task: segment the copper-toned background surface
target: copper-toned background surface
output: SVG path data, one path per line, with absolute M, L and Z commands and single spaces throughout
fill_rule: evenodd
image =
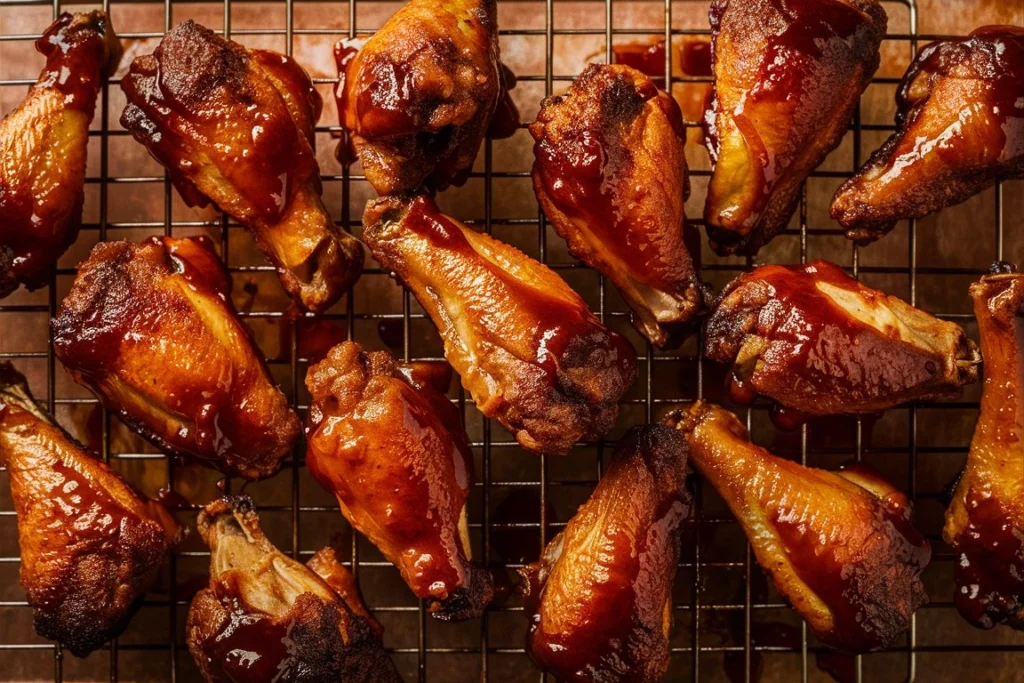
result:
M 944 507 L 942 492 L 963 465 L 977 409 L 978 386 L 956 403 L 926 404 L 889 411 L 881 420 L 829 420 L 788 435 L 775 431 L 760 405 L 748 413 L 755 441 L 815 466 L 832 467 L 858 457 L 881 469 L 915 498 L 918 524 L 933 540 L 934 559 L 924 576 L 933 603 L 918 613 L 912 633 L 886 652 L 854 659 L 823 651 L 752 563 L 742 533 L 711 489 L 698 486 L 698 520 L 690 524 L 677 581 L 672 663 L 666 681 L 902 681 L 1024 681 L 1024 634 L 1001 628 L 984 633 L 965 624 L 952 606 L 952 556 L 939 537 Z M 160 233 L 212 235 L 235 274 L 233 294 L 285 390 L 303 412 L 308 398 L 301 386 L 308 359 L 348 336 L 368 346 L 423 359 L 441 356 L 440 340 L 417 304 L 372 263 L 350 296 L 321 318 L 290 322 L 287 297 L 245 230 L 227 223 L 214 211 L 189 210 L 165 181 L 162 169 L 117 123 L 124 101 L 119 87 L 111 85 L 104 118 L 98 113 L 90 142 L 84 230 L 62 260 L 54 291 L 18 292 L 0 303 L 0 352 L 27 375 L 38 399 L 51 401 L 60 422 L 148 495 L 167 485 L 193 505 L 218 496 L 216 472 L 170 462 L 104 412 L 48 355 L 47 318 L 71 284 L 75 266 L 99 239 L 136 239 Z M 510 139 L 485 145 L 470 183 L 440 195 L 441 207 L 554 266 L 614 328 L 627 334 L 641 357 L 640 376 L 607 443 L 581 446 L 566 458 L 541 458 L 521 451 L 499 425 L 487 423 L 456 388 L 477 457 L 477 487 L 469 503 L 475 554 L 497 567 L 530 561 L 590 493 L 610 443 L 630 425 L 658 417 L 681 400 L 721 394 L 721 373 L 697 363 L 695 339 L 671 353 L 651 352 L 629 325 L 621 298 L 591 270 L 576 266 L 559 238 L 541 224 L 530 182 L 531 140 L 523 129 Z M 936 35 L 962 33 L 989 22 L 1024 24 L 1022 0 L 921 0 L 915 4 L 886 2 L 890 36 L 883 45 L 883 66 L 864 96 L 856 126 L 808 183 L 806 201 L 787 233 L 760 252 L 758 263 L 830 258 L 869 283 L 961 323 L 976 338 L 966 287 L 997 257 L 1024 263 L 1024 182 L 1014 181 L 912 226 L 907 223 L 868 249 L 854 249 L 826 214 L 833 190 L 892 130 L 895 85 L 916 49 Z M 249 46 L 291 51 L 319 82 L 326 103 L 317 139 L 328 207 L 359 236 L 359 216 L 372 191 L 354 167 L 348 179 L 333 156 L 337 115 L 331 92 L 333 41 L 379 27 L 400 5 L 395 2 L 109 2 L 127 50 L 115 82 L 134 56 L 151 51 L 166 28 L 190 17 Z M 0 471 L 0 680 L 133 681 L 197 681 L 197 674 L 183 641 L 182 628 L 190 597 L 205 584 L 207 555 L 196 534 L 181 546 L 116 646 L 80 661 L 34 635 L 18 576 L 17 528 L 4 473 Z M 532 120 L 545 93 L 562 91 L 593 54 L 603 60 L 609 33 L 615 43 L 664 37 L 669 16 L 674 48 L 707 34 L 707 1 L 585 1 L 499 2 L 502 58 L 522 79 L 513 93 L 526 122 Z M 482 621 L 445 625 L 426 617 L 393 568 L 363 539 L 350 540 L 363 593 L 386 629 L 385 643 L 408 681 L 541 680 L 522 650 L 526 620 L 515 597 L 492 609 Z M 281 548 L 307 558 L 337 531 L 352 536 L 333 499 L 307 475 L 300 455 L 273 479 L 248 486 L 269 536 Z M 14 109 L 43 63 L 30 42 L 51 22 L 57 6 L 30 2 L 0 6 L 0 113 Z M 695 221 L 701 217 L 709 164 L 696 129 L 690 127 L 688 157 L 694 172 L 688 214 Z M 676 64 L 673 89 L 693 125 L 706 83 L 687 82 Z M 718 289 L 749 262 L 718 258 L 704 248 L 705 278 Z M 60 4 L 59 10 L 83 10 L 97 6 Z M 185 508 L 178 516 L 191 525 L 195 513 Z

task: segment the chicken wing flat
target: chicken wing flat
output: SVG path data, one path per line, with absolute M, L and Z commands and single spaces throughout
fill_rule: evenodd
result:
M 685 219 L 684 200 L 688 187 L 684 147 L 685 137 L 680 110 L 673 98 L 657 89 L 651 79 L 629 66 L 592 64 L 576 80 L 566 95 L 547 99 L 530 131 L 536 141 L 534 149 L 533 184 L 538 200 L 557 233 L 565 239 L 573 255 L 610 277 L 634 312 L 634 324 L 655 346 L 665 347 L 671 333 L 693 319 L 702 310 L 702 284 L 684 240 Z
M 966 38 L 943 40 L 923 48 L 909 68 L 897 92 L 896 131 L 855 176 L 846 181 L 838 191 L 831 206 L 831 216 L 847 229 L 847 238 L 868 243 L 888 234 L 899 220 L 922 217 L 961 202 L 1004 179 L 1024 176 L 1024 28 L 1009 26 L 989 26 L 975 30 Z
M 153 238 L 138 245 L 125 242 L 100 243 L 80 266 L 74 284 L 51 323 L 56 355 L 78 383 L 88 388 L 128 426 L 168 454 L 193 457 L 229 475 L 255 479 L 273 475 L 299 435 L 301 423 L 270 376 L 268 368 L 231 303 L 228 275 L 207 238 Z
M 710 13 L 713 41 L 714 99 L 707 117 L 708 146 L 714 165 L 704 214 L 712 248 L 719 254 L 754 254 L 787 225 L 798 203 L 802 183 L 844 137 L 860 97 L 880 64 L 879 48 L 886 31 L 887 16 L 876 0 L 713 0 Z
M 343 514 L 355 528 L 368 537 L 397 568 L 415 595 L 428 601 L 431 614 L 442 620 L 462 620 L 478 617 L 493 597 L 493 580 L 490 572 L 472 565 L 465 504 L 472 484 L 472 453 L 457 409 L 429 384 L 418 382 L 414 367 L 396 361 L 386 352 L 365 353 L 358 344 L 346 342 L 333 348 L 324 360 L 310 368 L 305 382 L 312 398 L 307 430 L 307 465 L 317 481 L 337 497 Z
M 105 78 L 115 71 L 123 51 L 107 15 L 99 10 L 83 14 L 63 13 L 36 42 L 36 49 L 46 57 L 46 65 L 24 101 L 0 123 L 0 299 L 24 284 L 31 290 L 48 284 L 60 256 L 76 240 L 81 224 L 89 124 L 93 117 L 98 94 Z
M 1024 375 L 1024 275 L 1013 272 L 997 272 L 973 284 L 970 290 L 979 327 L 985 360 L 983 389 L 980 413 L 969 452 L 966 469 L 960 479 L 946 517 L 943 537 L 960 556 L 956 566 L 956 604 L 961 614 L 973 625 L 987 629 L 1003 622 L 1016 629 L 1024 630 L 1024 447 L 1020 441 L 1024 432 L 1024 405 L 1020 394 Z
M 520 445 L 532 451 L 565 454 L 579 439 L 598 438 L 612 428 L 618 413 L 618 401 L 636 379 L 636 354 L 625 339 L 602 326 L 581 298 L 556 273 L 513 248 L 441 214 L 432 199 L 422 195 L 410 200 L 383 198 L 370 203 L 364 215 L 364 238 L 375 259 L 393 272 L 408 286 L 441 332 L 447 358 L 485 416 L 495 418 L 514 434 Z
M 36 406 L 23 376 L 8 363 L 0 363 L 0 463 L 6 465 L 17 519 L 21 560 L 20 582 L 34 611 L 34 627 L 39 636 L 58 641 L 78 657 L 84 657 L 121 633 L 140 604 L 143 594 L 153 585 L 170 548 L 181 536 L 179 526 L 164 506 L 140 496 L 107 465 L 90 455 Z
M 526 650 L 537 666 L 563 680 L 581 683 L 654 683 L 666 672 L 670 658 L 669 635 L 672 611 L 672 586 L 679 558 L 682 524 L 689 512 L 691 498 L 685 487 L 687 446 L 683 437 L 662 425 L 633 427 L 618 444 L 610 465 L 589 500 L 582 505 L 563 531 L 550 542 L 539 561 L 521 570 L 529 625 Z
M 381 196 L 412 191 L 424 186 L 435 191 L 465 183 L 491 119 L 499 109 L 504 136 L 513 133 L 519 118 L 507 94 L 515 79 L 499 62 L 496 0 L 411 0 L 363 45 L 344 40 L 334 49 L 340 76 L 336 91 L 340 123 L 349 133 L 348 147 L 344 141 L 338 146 L 338 159 L 347 164 L 358 155 L 367 179 Z
M 834 264 L 821 260 L 798 266 L 769 265 L 739 276 L 725 288 L 706 322 L 705 357 L 732 366 L 729 390 L 734 400 L 748 404 L 759 394 L 774 400 L 797 423 L 810 416 L 876 413 L 908 401 L 960 396 L 962 386 L 977 381 L 978 349 L 958 325 L 940 320 L 893 297 L 862 285 Z
M 351 611 L 327 583 L 306 566 L 280 552 L 263 534 L 251 498 L 240 496 L 213 501 L 200 513 L 197 523 L 199 533 L 210 548 L 210 583 L 191 602 L 186 625 L 186 638 L 189 649 L 206 683 L 253 682 L 324 683 L 328 681 L 356 681 L 368 683 L 400 683 L 401 677 L 383 649 L 378 636 L 364 619 Z
M 361 272 L 364 256 L 359 242 L 336 227 L 322 201 L 319 169 L 314 153 L 314 128 L 323 104 L 309 77 L 292 58 L 268 50 L 250 50 L 189 20 L 169 31 L 154 53 L 136 58 L 121 84 L 128 102 L 120 122 L 167 170 L 187 205 L 205 206 L 211 202 L 246 226 L 275 267 L 286 291 L 307 310 L 325 310 L 353 285 Z
M 911 509 L 906 497 L 872 470 L 858 465 L 836 473 L 807 467 L 776 456 L 750 442 L 748 432 L 734 414 L 700 400 L 685 414 L 674 416 L 689 445 L 690 462 L 724 499 L 747 535 L 759 564 L 823 643 L 846 651 L 863 652 L 888 646 L 908 629 L 913 612 L 928 600 L 920 576 L 931 558 L 929 542 L 911 525 Z

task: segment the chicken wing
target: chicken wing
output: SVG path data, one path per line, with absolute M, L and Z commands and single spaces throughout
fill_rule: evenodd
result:
M 875 0 L 713 0 L 710 15 L 713 39 L 714 89 L 713 105 L 706 118 L 709 149 L 714 165 L 704 214 L 712 248 L 719 254 L 753 254 L 786 227 L 798 203 L 802 183 L 844 137 L 860 97 L 880 64 L 879 48 L 887 26 L 887 14 Z
M 353 613 L 365 620 L 367 624 L 380 639 L 383 635 L 383 627 L 370 612 L 364 602 L 355 577 L 350 570 L 346 568 L 338 556 L 338 550 L 333 543 L 318 551 L 307 561 L 306 566 L 320 577 L 338 596 Z
M 460 620 L 478 617 L 493 597 L 493 580 L 490 572 L 472 565 L 465 506 L 472 483 L 472 453 L 457 409 L 431 385 L 418 381 L 413 367 L 396 361 L 386 352 L 365 353 L 358 344 L 346 342 L 331 349 L 326 359 L 310 368 L 305 381 L 312 400 L 307 429 L 307 466 L 318 482 L 337 497 L 343 514 L 355 528 L 368 537 L 397 568 L 415 595 L 428 601 L 430 613 L 441 620 Z
M 685 222 L 684 199 L 688 189 L 682 118 L 676 101 L 658 89 L 648 77 L 628 66 L 593 64 L 578 77 L 566 95 L 546 99 L 530 131 L 536 141 L 533 181 L 536 196 L 556 232 L 566 240 L 573 255 L 611 278 L 634 313 L 634 324 L 655 346 L 665 347 L 671 334 L 693 319 L 702 310 L 702 285 L 684 239 Z
M 928 600 L 920 576 L 930 560 L 931 550 L 927 540 L 912 526 L 910 503 L 875 471 L 859 465 L 836 473 L 806 467 L 774 455 L 750 442 L 746 429 L 732 413 L 700 400 L 686 413 L 669 418 L 687 437 L 691 463 L 724 499 L 746 533 L 759 564 L 823 643 L 846 651 L 861 652 L 886 647 L 908 629 L 913 612 Z
M 518 124 L 518 115 L 506 92 L 515 84 L 510 72 L 499 63 L 496 0 L 411 0 L 364 44 L 344 40 L 334 48 L 340 76 L 336 91 L 340 123 L 349 133 L 348 143 L 342 141 L 336 152 L 341 163 L 350 163 L 358 155 L 367 179 L 380 195 L 400 194 L 422 187 L 438 190 L 465 183 L 484 136 L 496 111 L 500 111 L 501 134 L 510 135 Z
M 355 283 L 361 271 L 364 257 L 361 245 L 352 236 L 336 227 L 322 201 L 319 169 L 314 153 L 314 127 L 323 105 L 306 72 L 291 58 L 268 50 L 250 50 L 189 20 L 169 32 L 152 55 L 136 57 L 121 84 L 128 102 L 120 122 L 166 168 L 185 202 L 193 206 L 205 206 L 211 202 L 246 226 L 275 267 L 286 291 L 308 311 L 325 310 Z
M 997 269 L 971 286 L 985 360 L 983 389 L 980 413 L 969 452 L 966 470 L 961 476 L 946 518 L 943 537 L 960 556 L 956 566 L 956 604 L 961 614 L 974 625 L 985 629 L 1004 622 L 1016 629 L 1024 630 L 1024 447 L 1020 441 L 1024 432 L 1024 404 L 1020 395 L 1024 366 L 1024 276 L 1008 268 Z
M 89 125 L 103 80 L 115 71 L 123 51 L 107 15 L 98 10 L 83 14 L 62 13 L 36 43 L 36 49 L 46 57 L 46 65 L 24 101 L 0 123 L 0 299 L 8 295 L 22 283 L 34 290 L 49 283 L 59 257 L 76 239 L 81 225 Z
M 364 239 L 378 262 L 398 275 L 437 325 L 445 344 L 445 354 L 483 414 L 499 420 L 527 450 L 564 454 L 580 439 L 600 437 L 612 427 L 618 414 L 618 401 L 636 379 L 636 357 L 627 340 L 602 326 L 579 296 L 557 274 L 513 248 L 441 214 L 432 199 L 422 195 L 410 200 L 383 198 L 370 203 L 364 215 Z
M 550 542 L 540 560 L 521 570 L 529 625 L 526 650 L 537 666 L 563 680 L 582 683 L 652 683 L 660 679 L 668 667 L 670 652 L 668 639 L 672 612 L 672 587 L 680 552 L 682 522 L 689 513 L 691 498 L 685 487 L 687 446 L 683 438 L 664 425 L 648 425 L 631 428 L 618 445 L 607 470 L 589 500 L 582 505 L 563 531 Z
M 779 426 L 794 426 L 810 416 L 876 413 L 908 401 L 960 396 L 962 386 L 977 381 L 978 350 L 959 326 L 936 318 L 893 297 L 860 284 L 834 264 L 821 260 L 800 266 L 765 265 L 730 282 L 714 306 L 706 325 L 705 356 L 713 361 L 732 364 L 729 390 L 734 400 L 748 404 L 758 393 L 774 400 L 784 412 L 776 414 Z
M 125 242 L 100 243 L 80 266 L 74 284 L 51 323 L 55 353 L 77 382 L 88 388 L 134 430 L 166 453 L 197 458 L 229 475 L 255 479 L 274 474 L 298 437 L 301 425 L 281 390 L 275 385 L 261 356 L 231 303 L 229 277 L 207 238 L 153 238 L 138 245 Z
M 58 641 L 78 657 L 84 657 L 121 633 L 140 604 L 143 594 L 153 585 L 170 548 L 182 534 L 171 514 L 160 504 L 142 497 L 105 464 L 88 453 L 36 406 L 24 378 L 8 363 L 0 363 L 0 463 L 6 465 L 17 519 L 21 560 L 20 582 L 34 611 L 34 628 L 40 636 Z
M 922 217 L 963 201 L 1004 179 L 1024 176 L 1024 28 L 1009 26 L 991 26 L 978 29 L 966 38 L 943 40 L 925 47 L 910 66 L 897 93 L 896 131 L 861 169 L 838 189 L 831 207 L 831 216 L 847 229 L 846 236 L 861 243 L 875 241 L 889 232 L 899 220 Z
M 364 619 L 351 611 L 329 585 L 306 566 L 280 552 L 263 534 L 251 498 L 240 496 L 212 501 L 199 515 L 196 527 L 211 551 L 209 587 L 199 592 L 191 602 L 186 625 L 186 638 L 190 652 L 207 683 L 243 681 L 247 683 L 323 683 L 327 681 L 358 681 L 368 683 L 400 683 L 401 677 L 383 649 L 378 636 Z

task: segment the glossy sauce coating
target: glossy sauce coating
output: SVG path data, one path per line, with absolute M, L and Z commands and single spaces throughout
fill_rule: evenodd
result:
M 1024 431 L 1024 407 L 1020 394 L 1024 373 L 1022 350 L 1024 341 L 1024 274 L 1006 273 L 986 276 L 971 286 L 985 360 L 985 375 L 980 414 L 971 444 L 966 468 L 960 479 L 947 515 L 943 536 L 957 554 L 955 602 L 960 613 L 973 625 L 987 629 L 1003 622 L 1017 629 L 1024 629 L 1024 449 L 1020 443 Z
M 300 424 L 283 394 L 274 384 L 264 362 L 228 298 L 228 277 L 208 238 L 153 238 L 137 246 L 126 242 L 100 243 L 82 265 L 72 288 L 52 322 L 55 353 L 77 381 L 90 389 L 132 428 L 166 452 L 200 460 L 231 475 L 255 479 L 274 473 L 298 436 Z
M 331 350 L 324 360 L 310 368 L 306 382 L 313 401 L 307 429 L 307 465 L 318 482 L 337 497 L 347 519 L 366 536 L 394 563 L 415 595 L 428 601 L 430 611 L 439 618 L 459 620 L 478 617 L 493 595 L 490 572 L 471 565 L 465 507 L 472 481 L 472 455 L 457 409 L 429 384 L 417 382 L 415 371 L 400 364 L 385 352 L 364 353 L 359 345 L 347 341 Z
M 879 412 L 900 403 L 925 397 L 958 396 L 963 385 L 976 381 L 979 357 L 975 345 L 957 325 L 937 319 L 899 300 L 862 285 L 829 261 L 817 261 L 801 266 L 763 266 L 727 285 L 706 323 L 705 354 L 710 360 L 732 364 L 729 393 L 740 403 L 750 403 L 758 394 L 767 396 L 788 409 L 788 414 L 779 415 L 781 423 L 793 426 L 809 416 Z
M 409 287 L 437 325 L 444 340 L 446 356 L 485 415 L 496 418 L 515 433 L 521 445 L 534 451 L 564 453 L 578 440 L 604 434 L 615 420 L 618 400 L 635 379 L 635 354 L 626 340 L 602 326 L 581 298 L 551 270 L 499 241 L 469 229 L 439 212 L 432 199 L 421 195 L 409 201 L 387 198 L 371 202 L 364 217 L 364 238 L 378 262 L 393 271 Z
M 0 299 L 15 290 L 21 283 L 34 290 L 47 284 L 62 253 L 75 241 L 81 224 L 88 130 L 104 78 L 115 70 L 123 51 L 106 14 L 99 10 L 85 14 L 62 13 L 35 43 L 36 49 L 47 58 L 45 66 L 23 102 L 0 123 Z
M 663 675 L 668 667 L 672 585 L 679 557 L 682 523 L 689 513 L 691 498 L 685 487 L 687 447 L 684 438 L 663 425 L 648 425 L 631 429 L 618 444 L 609 467 L 589 500 L 583 504 L 564 530 L 550 542 L 540 560 L 521 570 L 526 613 L 530 620 L 526 652 L 541 669 L 569 682 L 652 683 Z

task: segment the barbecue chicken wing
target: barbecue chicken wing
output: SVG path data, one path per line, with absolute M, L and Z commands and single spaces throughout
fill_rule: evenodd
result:
M 944 538 L 960 556 L 956 566 L 956 604 L 961 614 L 973 625 L 988 629 L 1001 622 L 1024 631 L 1024 447 L 1021 442 L 1024 431 L 1024 405 L 1020 394 L 1024 372 L 1024 276 L 1013 271 L 986 276 L 971 286 L 985 360 L 981 407 L 967 462 L 946 517 Z
M 753 254 L 787 225 L 798 203 L 802 183 L 844 137 L 860 97 L 878 67 L 880 43 L 886 31 L 887 16 L 876 0 L 713 0 L 710 14 L 713 39 L 714 99 L 707 117 L 708 147 L 714 163 L 705 210 L 706 225 L 712 248 L 719 254 Z
M 939 320 L 897 298 L 869 288 L 845 274 L 838 266 L 824 260 L 800 266 L 767 265 L 737 278 L 725 288 L 706 323 L 705 354 L 711 360 L 732 365 L 729 389 L 734 400 L 748 404 L 758 393 L 774 400 L 782 410 L 775 416 L 793 426 L 809 416 L 876 413 L 908 401 L 959 396 L 962 386 L 977 381 L 977 366 L 980 360 L 976 346 L 958 325 Z
M 89 127 L 102 83 L 116 68 L 123 52 L 107 15 L 98 10 L 85 14 L 63 13 L 36 42 L 36 49 L 46 56 L 46 65 L 23 103 L 0 122 L 0 299 L 8 295 L 22 283 L 33 290 L 48 284 L 60 255 L 75 241 L 81 224 Z
M 369 683 L 399 683 L 402 679 L 382 647 L 378 636 L 364 619 L 353 612 L 329 585 L 309 568 L 280 552 L 263 534 L 252 501 L 245 496 L 215 500 L 200 513 L 196 527 L 211 551 L 209 587 L 197 593 L 190 606 L 186 626 L 188 648 L 207 683 L 243 681 L 247 683 L 354 681 Z
M 543 210 L 575 256 L 611 278 L 634 313 L 634 324 L 655 346 L 664 347 L 669 340 L 669 334 L 694 318 L 702 309 L 702 285 L 684 239 L 684 197 L 688 190 L 684 152 L 685 137 L 680 110 L 674 99 L 659 90 L 647 76 L 629 66 L 592 64 L 578 77 L 566 95 L 547 99 L 530 131 L 536 141 L 532 183 Z
M 688 514 L 691 498 L 685 487 L 687 449 L 685 440 L 663 424 L 634 427 L 620 441 L 609 467 L 589 500 L 582 505 L 563 531 L 550 542 L 540 560 L 521 570 L 529 624 L 527 652 L 539 667 L 563 680 L 584 683 L 654 683 L 665 673 L 670 659 L 669 634 L 672 610 L 672 587 L 680 552 L 681 524 Z
M 460 620 L 478 617 L 493 597 L 493 584 L 490 572 L 472 565 L 465 506 L 472 483 L 472 454 L 457 409 L 430 384 L 422 382 L 414 366 L 397 362 L 386 352 L 365 353 L 358 344 L 346 342 L 333 348 L 325 359 L 309 369 L 306 382 L 312 401 L 307 430 L 307 465 L 316 479 L 338 498 L 343 514 L 355 528 L 368 537 L 397 568 L 415 595 L 428 601 L 431 613 L 441 620 Z
M 923 49 L 906 73 L 897 94 L 897 130 L 854 177 L 850 178 L 838 191 L 831 206 L 831 215 L 847 230 L 846 237 L 861 242 L 871 242 L 887 234 L 899 220 L 922 217 L 965 200 L 1005 178 L 1024 177 L 1024 29 L 1010 26 L 987 27 L 976 30 L 969 37 L 936 42 Z
M 344 566 L 338 555 L 338 550 L 333 543 L 316 552 L 306 563 L 307 567 L 318 575 L 342 600 L 353 613 L 363 618 L 380 639 L 383 635 L 384 628 L 369 611 L 364 602 L 355 577 L 349 569 Z
M 441 214 L 432 199 L 421 195 L 409 201 L 389 197 L 370 202 L 364 215 L 364 239 L 378 262 L 395 273 L 412 292 L 437 326 L 445 343 L 445 354 L 483 414 L 499 420 L 530 451 L 564 454 L 580 439 L 598 438 L 612 428 L 618 413 L 618 401 L 636 379 L 636 353 L 622 337 L 602 326 L 581 298 L 557 274 L 513 248 Z
M 499 63 L 496 0 L 410 0 L 367 42 L 343 41 L 334 48 L 340 76 L 336 91 L 340 124 L 348 131 L 349 140 L 340 144 L 337 151 L 340 162 L 349 163 L 358 156 L 367 179 L 380 195 L 400 194 L 425 186 L 433 191 L 465 183 L 492 117 L 501 124 L 498 136 L 512 134 L 518 125 L 518 115 L 506 91 L 515 84 L 513 75 Z
M 275 385 L 261 356 L 229 299 L 229 276 L 206 238 L 153 238 L 138 245 L 125 242 L 100 243 L 80 266 L 74 284 L 51 323 L 55 353 L 77 382 L 90 389 L 131 428 L 168 454 L 193 457 L 229 475 L 255 479 L 274 474 L 298 437 L 301 425 L 281 390 Z
M 121 633 L 138 606 L 144 593 L 153 585 L 171 545 L 179 539 L 181 529 L 162 505 L 142 497 L 105 464 L 88 453 L 35 405 L 23 376 L 7 363 L 0 363 L 0 462 L 6 466 L 17 516 L 21 560 L 20 581 L 34 610 L 34 628 L 40 636 L 57 641 L 81 658 Z
M 168 33 L 153 54 L 136 58 L 121 84 L 128 102 L 120 122 L 165 168 L 187 204 L 205 206 L 211 202 L 246 226 L 275 267 L 286 291 L 308 311 L 322 311 L 336 301 L 359 277 L 364 259 L 362 248 L 354 238 L 336 227 L 322 201 L 319 169 L 314 153 L 314 127 L 323 105 L 308 76 L 292 58 L 270 51 L 248 49 L 188 20 Z
M 836 473 L 806 467 L 774 455 L 750 442 L 746 429 L 732 413 L 701 400 L 686 413 L 673 417 L 689 444 L 690 462 L 724 499 L 746 533 L 760 565 L 822 642 L 845 651 L 860 652 L 886 647 L 908 629 L 913 612 L 928 600 L 920 576 L 931 557 L 929 542 L 911 525 L 911 509 L 906 497 L 870 469 L 858 465 Z

